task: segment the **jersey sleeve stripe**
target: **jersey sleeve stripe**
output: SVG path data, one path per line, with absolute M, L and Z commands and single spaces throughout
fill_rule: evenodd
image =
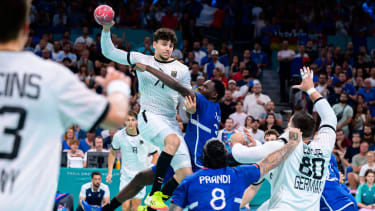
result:
M 130 50 L 127 54 L 127 61 L 129 65 L 133 65 L 130 60 L 130 56 L 131 52 Z
M 99 117 L 95 123 L 90 129 L 89 131 L 93 131 L 105 118 L 107 115 L 109 111 L 110 105 L 108 101 L 107 104 L 103 112 Z
M 252 184 L 255 186 L 262 184 L 264 182 L 265 178 L 263 178 L 258 182 Z
M 333 126 L 326 124 L 322 125 L 319 127 L 319 130 L 323 128 L 323 127 L 327 127 L 330 128 L 335 132 L 336 132 L 335 128 Z
M 319 101 L 325 98 L 321 97 L 319 98 L 318 99 L 314 101 L 314 105 Z

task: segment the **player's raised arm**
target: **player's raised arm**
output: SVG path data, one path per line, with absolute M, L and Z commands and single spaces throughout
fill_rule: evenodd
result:
M 314 88 L 313 77 L 313 73 L 308 67 L 304 67 L 300 71 L 302 79 L 301 84 L 293 86 L 293 88 L 297 88 L 302 90 L 308 93 L 310 97 L 314 104 L 314 106 L 321 119 L 321 121 L 318 134 L 317 141 L 321 141 L 325 145 L 332 151 L 334 144 L 336 136 L 335 132 L 337 124 L 337 119 L 335 114 L 333 110 L 326 99 L 322 97 L 322 95 Z
M 145 71 L 149 72 L 155 76 L 160 80 L 166 85 L 172 89 L 177 91 L 178 92 L 183 96 L 188 96 L 195 97 L 196 95 L 194 91 L 186 87 L 181 83 L 177 81 L 177 80 L 163 72 L 156 69 L 148 65 L 143 64 L 139 63 L 136 63 L 136 67 L 137 71 Z
M 259 164 L 260 172 L 260 177 L 262 177 L 266 174 L 271 170 L 279 165 L 285 161 L 288 157 L 294 150 L 302 140 L 302 132 L 297 128 L 290 128 L 289 131 L 289 140 L 287 144 L 286 144 L 280 149 L 272 153 L 257 164 Z

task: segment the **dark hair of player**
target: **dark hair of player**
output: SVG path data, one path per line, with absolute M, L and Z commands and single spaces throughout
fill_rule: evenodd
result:
M 225 88 L 224 84 L 221 81 L 216 79 L 212 79 L 211 81 L 215 83 L 215 90 L 217 94 L 216 102 L 217 101 L 218 101 L 222 98 L 224 97 L 225 93 Z
M 302 137 L 304 138 L 308 138 L 313 136 L 315 128 L 315 121 L 312 116 L 303 111 L 299 111 L 294 114 L 292 119 L 292 123 L 295 128 L 299 128 L 302 132 Z
M 208 168 L 215 169 L 223 168 L 227 166 L 227 151 L 224 145 L 224 143 L 219 140 L 215 138 L 211 138 L 213 139 L 208 140 L 204 146 L 203 151 L 203 165 Z
M 96 175 L 102 176 L 101 175 L 101 173 L 97 171 L 95 171 L 91 173 L 91 178 L 92 178 Z
M 0 3 L 0 43 L 4 43 L 15 40 L 18 38 L 20 31 L 28 20 L 31 0 L 1 0 Z
M 136 120 L 137 118 L 137 113 L 133 111 L 129 110 L 131 111 L 128 111 L 128 116 L 131 116 L 135 118 Z
M 158 40 L 162 40 L 171 41 L 175 47 L 177 43 L 177 38 L 175 32 L 173 30 L 166 28 L 160 28 L 154 32 L 153 37 L 153 41 L 157 42 Z

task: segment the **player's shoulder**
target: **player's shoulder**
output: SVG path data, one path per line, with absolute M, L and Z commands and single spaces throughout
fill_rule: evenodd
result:
M 173 60 L 170 64 L 171 64 L 176 67 L 179 71 L 184 72 L 189 72 L 189 70 L 188 66 L 184 64 L 177 60 Z

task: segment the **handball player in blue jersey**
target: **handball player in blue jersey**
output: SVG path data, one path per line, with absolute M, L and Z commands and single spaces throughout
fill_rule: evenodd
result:
M 196 171 L 203 167 L 203 163 L 200 159 L 203 155 L 203 147 L 206 141 L 217 136 L 221 119 L 221 114 L 220 107 L 217 101 L 223 97 L 225 92 L 225 88 L 222 82 L 218 80 L 210 80 L 205 82 L 202 86 L 198 88 L 199 93 L 187 88 L 173 78 L 173 77 L 151 67 L 138 63 L 136 65 L 138 71 L 147 71 L 151 73 L 167 86 L 175 90 L 185 97 L 186 101 L 185 103 L 186 111 L 192 115 L 188 123 L 185 136 L 184 138 L 189 148 L 193 170 Z M 103 211 L 112 210 L 119 206 L 124 201 L 130 199 L 136 195 L 144 186 L 152 184 L 155 173 L 155 168 L 149 168 L 137 174 L 133 180 L 115 197 L 112 200 L 110 204 L 103 208 Z M 171 196 L 179 184 L 173 176 L 174 173 L 171 167 L 164 179 L 165 183 L 162 190 L 166 200 Z M 137 210 L 148 210 L 144 207 L 141 207 Z
M 289 135 L 289 142 L 280 149 L 269 155 L 257 164 L 249 165 L 242 165 L 235 167 L 228 167 L 228 154 L 226 149 L 224 143 L 215 138 L 207 141 L 203 149 L 203 160 L 204 168 L 186 177 L 174 192 L 172 199 L 172 203 L 169 209 L 171 211 L 182 211 L 186 206 L 190 211 L 209 210 L 222 210 L 226 211 L 239 210 L 242 195 L 248 185 L 256 182 L 271 170 L 286 160 L 289 155 L 302 140 L 302 134 L 299 129 L 294 128 L 290 128 Z

